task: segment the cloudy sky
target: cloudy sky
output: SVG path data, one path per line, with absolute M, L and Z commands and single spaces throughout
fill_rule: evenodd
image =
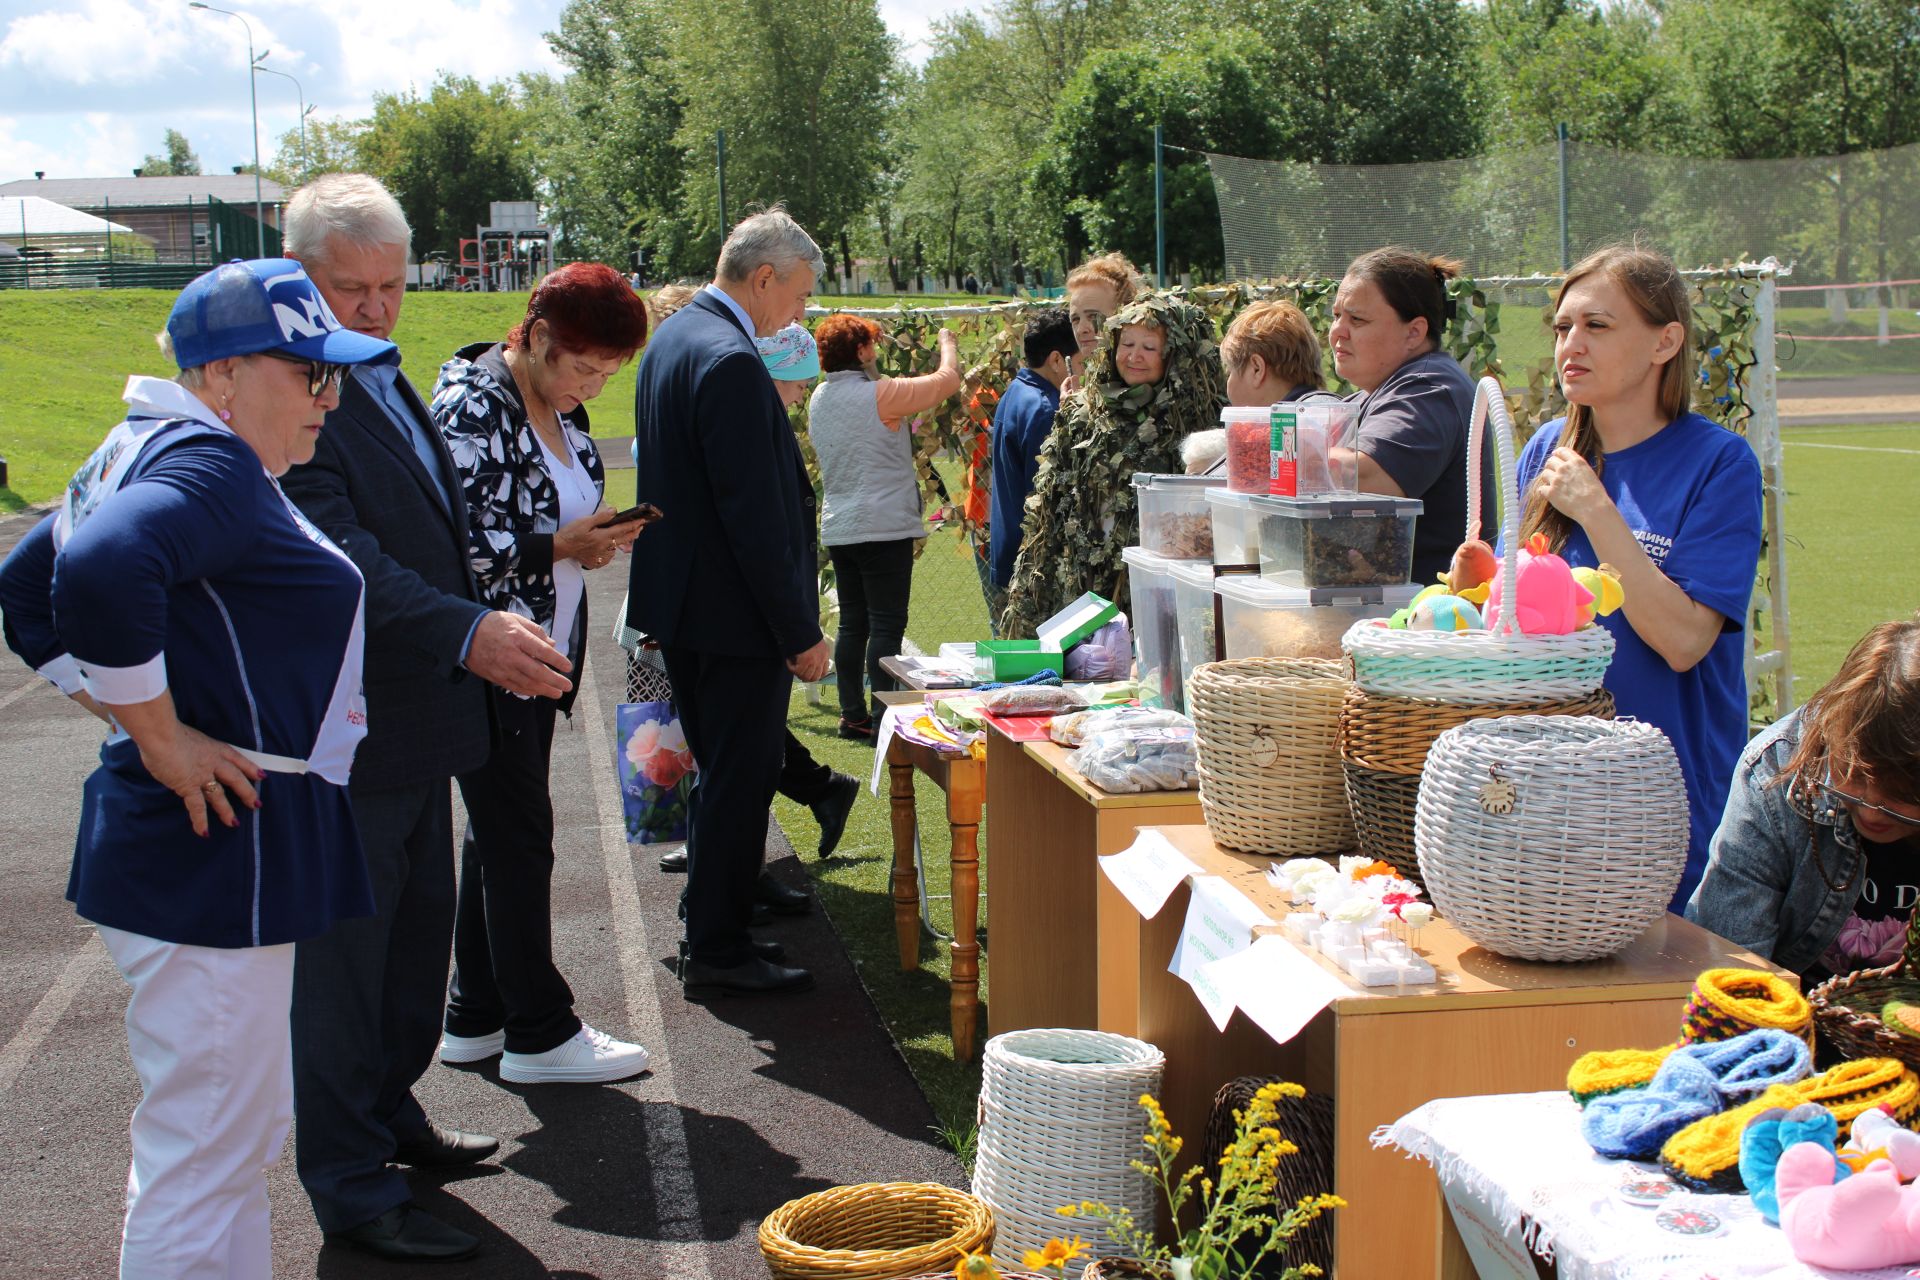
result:
M 33 176 L 90 177 L 131 173 L 145 155 L 159 152 L 168 126 L 185 133 L 209 174 L 251 161 L 245 32 L 237 19 L 188 9 L 186 0 L 0 0 L 0 182 Z M 323 6 L 307 0 L 225 0 L 221 7 L 241 12 L 252 27 L 255 52 L 270 51 L 263 64 L 297 78 L 316 116 L 365 115 L 375 92 L 427 86 L 442 69 L 488 81 L 526 70 L 560 69 L 539 34 L 554 27 L 565 0 L 331 0 Z M 964 0 L 880 0 L 880 12 L 916 62 L 931 19 L 971 5 Z M 279 135 L 296 127 L 299 112 L 294 82 L 262 74 L 258 84 L 261 156 L 269 160 Z

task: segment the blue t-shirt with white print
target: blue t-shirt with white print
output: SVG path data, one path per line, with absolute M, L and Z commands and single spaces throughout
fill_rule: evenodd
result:
M 1600 620 L 1615 636 L 1616 650 L 1605 681 L 1621 717 L 1631 716 L 1660 728 L 1672 742 L 1683 769 L 1689 802 L 1690 838 L 1686 869 L 1670 908 L 1680 912 L 1705 869 L 1710 839 L 1723 813 L 1734 768 L 1749 736 L 1744 624 L 1754 584 L 1763 531 L 1762 478 L 1757 458 L 1742 436 L 1690 412 L 1636 445 L 1603 456 L 1602 485 L 1653 564 L 1695 601 L 1723 614 L 1722 631 L 1705 657 L 1688 672 L 1677 672 L 1634 631 L 1623 608 Z M 1518 464 L 1519 491 L 1525 493 L 1560 440 L 1565 418 L 1544 425 L 1525 446 Z M 1561 554 L 1570 566 L 1597 566 L 1599 562 L 1585 531 L 1576 525 Z

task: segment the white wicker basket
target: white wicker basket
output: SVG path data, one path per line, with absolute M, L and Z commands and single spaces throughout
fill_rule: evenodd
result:
M 1129 1166 L 1140 1155 L 1148 1118 L 1137 1102 L 1143 1093 L 1159 1093 L 1165 1058 L 1154 1045 L 1116 1034 L 1072 1029 L 1031 1029 L 994 1035 L 985 1046 L 978 1113 L 979 1125 L 972 1193 L 992 1208 L 997 1226 L 993 1255 L 1002 1265 L 1019 1266 L 1025 1250 L 1040 1250 L 1048 1239 L 1063 1234 L 1057 1207 L 1090 1199 L 1131 1210 L 1137 1222 L 1152 1223 L 1154 1209 L 1149 1182 Z
M 1437 910 L 1469 938 L 1499 955 L 1533 960 L 1578 961 L 1610 956 L 1638 937 L 1663 914 L 1684 868 L 1689 836 L 1687 796 L 1677 755 L 1663 732 L 1643 722 L 1580 716 L 1520 716 L 1472 721 L 1443 732 L 1430 749 L 1420 785 L 1415 818 L 1415 848 L 1424 885 Z
M 1599 689 L 1615 648 L 1612 634 L 1597 624 L 1566 635 L 1529 636 L 1519 632 L 1516 608 L 1503 609 L 1498 629 L 1453 632 L 1393 630 L 1377 622 L 1358 621 L 1346 633 L 1341 644 L 1353 661 L 1356 684 L 1370 694 L 1437 699 L 1464 704 L 1570 700 Z M 1480 458 L 1490 416 L 1499 482 L 1505 498 L 1501 527 L 1507 553 L 1502 557 L 1501 588 L 1503 601 L 1514 601 L 1520 509 L 1512 447 L 1512 423 L 1499 382 L 1489 376 L 1479 381 L 1473 406 L 1468 451 L 1468 538 L 1481 536 Z

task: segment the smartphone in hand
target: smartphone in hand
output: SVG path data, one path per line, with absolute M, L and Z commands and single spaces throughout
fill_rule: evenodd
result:
M 603 527 L 630 522 L 637 520 L 644 526 L 662 518 L 664 513 L 655 504 L 644 502 L 624 510 L 614 513 L 600 523 L 599 527 Z

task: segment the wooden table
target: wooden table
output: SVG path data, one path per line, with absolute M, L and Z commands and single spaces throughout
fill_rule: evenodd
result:
M 979 948 L 977 937 L 979 887 L 978 838 L 985 792 L 986 764 L 967 755 L 944 752 L 894 736 L 887 748 L 893 845 L 892 884 L 896 932 L 902 972 L 919 968 L 919 894 L 913 852 L 918 823 L 914 785 L 915 772 L 923 773 L 944 791 L 951 838 L 950 883 L 953 935 L 949 945 L 951 1031 L 956 1062 L 973 1056 L 978 1022 Z M 921 704 L 922 693 L 904 691 L 878 695 L 887 706 Z
M 1279 1045 L 1239 1013 L 1219 1032 L 1187 985 L 1166 971 L 1184 922 L 1191 890 L 1182 884 L 1152 920 L 1143 920 L 1104 876 L 1099 877 L 1100 1008 L 1117 1016 L 1100 1028 L 1134 1034 L 1162 1048 L 1167 1058 L 1162 1100 L 1170 1122 L 1196 1155 L 1216 1089 L 1234 1076 L 1276 1074 L 1333 1097 L 1335 1114 L 1334 1190 L 1350 1202 L 1334 1216 L 1336 1273 L 1351 1280 L 1456 1276 L 1463 1252 L 1443 1209 L 1433 1171 L 1394 1152 L 1373 1150 L 1370 1133 L 1435 1098 L 1561 1089 L 1572 1061 L 1587 1050 L 1658 1045 L 1675 1041 L 1694 976 L 1718 966 L 1781 970 L 1671 913 L 1616 957 L 1584 964 L 1538 964 L 1505 959 L 1477 947 L 1441 920 L 1423 930 L 1419 946 L 1440 976 L 1432 986 L 1369 988 L 1348 980 L 1349 997 L 1334 1000 L 1291 1041 Z M 1207 874 L 1222 876 L 1276 922 L 1291 910 L 1286 895 L 1264 878 L 1270 860 L 1220 851 L 1204 826 L 1163 827 L 1162 834 Z M 1108 965 L 1106 956 L 1131 949 L 1131 963 Z M 1002 997 L 996 976 L 995 1014 Z
M 990 819 L 989 848 L 995 869 L 991 964 L 993 987 L 989 1018 L 992 1033 L 1037 1027 L 1102 1028 L 1133 1034 L 1126 1011 L 1116 1007 L 1106 1022 L 1097 1004 L 1096 973 L 1138 955 L 1132 948 L 1112 957 L 1096 933 L 1096 889 L 1105 881 L 1095 858 L 1130 846 L 1139 826 L 1196 823 L 1200 816 L 1198 791 L 1115 794 L 1097 789 L 1067 765 L 1068 750 L 1050 742 L 1019 743 L 988 726 L 986 792 Z

